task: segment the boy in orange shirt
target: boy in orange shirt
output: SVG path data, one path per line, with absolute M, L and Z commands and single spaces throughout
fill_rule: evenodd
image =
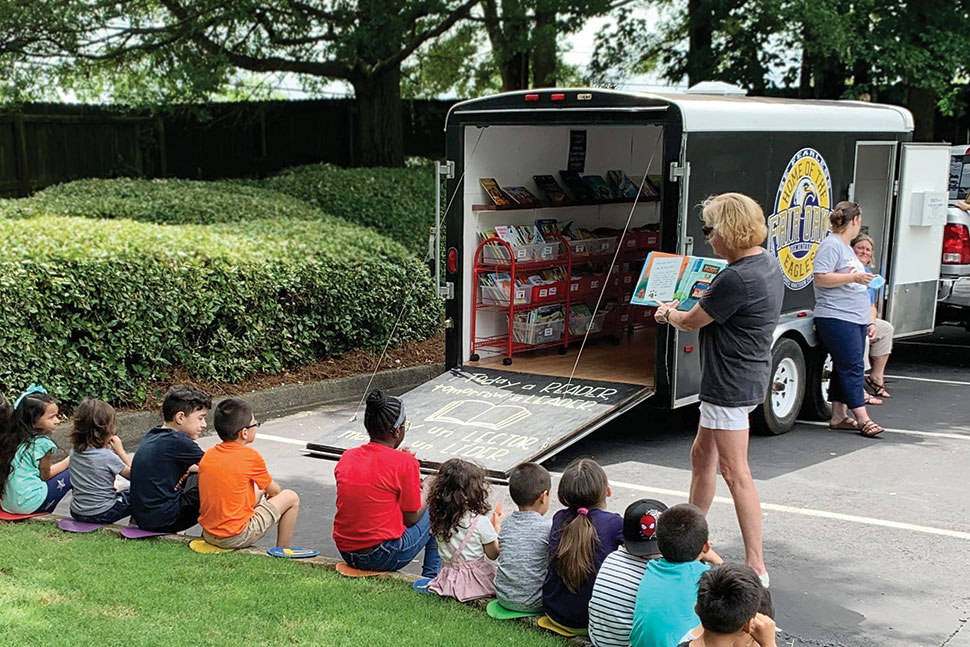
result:
M 299 506 L 299 496 L 291 490 L 284 490 L 272 479 L 260 454 L 248 445 L 254 441 L 259 426 L 248 403 L 239 398 L 229 398 L 219 403 L 215 410 L 214 425 L 223 442 L 206 451 L 199 464 L 200 523 L 205 541 L 221 548 L 234 549 L 251 546 L 268 532 L 274 524 L 278 524 L 277 547 L 291 547 Z

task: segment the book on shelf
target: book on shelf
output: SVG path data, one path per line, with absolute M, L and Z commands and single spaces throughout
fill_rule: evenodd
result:
M 617 198 L 610 186 L 604 178 L 598 175 L 586 175 L 582 177 L 583 182 L 589 185 L 592 190 L 597 201 L 607 201 Z
M 516 322 L 527 324 L 535 324 L 546 323 L 565 319 L 563 306 L 541 306 L 516 314 Z
M 533 179 L 540 192 L 545 194 L 547 200 L 553 204 L 562 204 L 567 202 L 567 196 L 560 186 L 556 181 L 552 175 L 534 175 Z
M 503 187 L 502 192 L 518 205 L 533 205 L 538 204 L 537 198 L 523 186 L 516 186 L 512 187 Z
M 614 192 L 618 198 L 624 198 L 633 199 L 637 197 L 638 188 L 622 170 L 611 170 L 607 172 L 607 178 L 613 188 Z
M 498 206 L 507 206 L 513 204 L 511 200 L 505 195 L 495 179 L 493 178 L 480 178 L 480 184 L 489 196 L 494 204 Z
M 567 170 L 561 170 L 559 174 L 565 185 L 570 190 L 577 201 L 584 202 L 591 202 L 596 200 L 596 194 L 591 186 L 582 179 L 577 171 Z
M 631 303 L 636 305 L 655 306 L 675 300 L 679 300 L 678 309 L 686 311 L 691 309 L 709 288 L 715 276 L 728 265 L 725 260 L 656 252 L 651 252 L 647 257 L 642 268 Z

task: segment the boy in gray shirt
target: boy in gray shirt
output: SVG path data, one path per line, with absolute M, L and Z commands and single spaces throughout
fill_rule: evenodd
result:
M 494 584 L 498 602 L 507 609 L 522 612 L 542 612 L 542 586 L 548 567 L 548 551 L 551 520 L 543 518 L 550 506 L 551 477 L 546 469 L 536 463 L 523 463 L 512 469 L 509 479 L 509 489 L 511 497 L 518 507 L 518 511 L 514 512 L 503 521 L 499 537 L 500 552 Z

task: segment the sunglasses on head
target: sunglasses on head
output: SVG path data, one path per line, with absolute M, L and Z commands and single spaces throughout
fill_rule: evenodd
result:
M 703 226 L 702 229 L 704 236 L 709 238 L 713 232 L 715 228 L 712 226 Z

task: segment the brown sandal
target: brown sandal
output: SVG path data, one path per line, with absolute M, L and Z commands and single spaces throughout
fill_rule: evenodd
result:
M 866 376 L 865 383 L 872 391 L 872 395 L 873 395 L 879 398 L 889 398 L 893 397 L 886 391 L 884 384 L 875 382 L 870 376 Z
M 874 437 L 885 430 L 871 419 L 865 422 L 859 430 L 860 434 L 868 438 Z
M 834 430 L 844 430 L 861 431 L 859 424 L 852 418 L 847 416 L 839 422 L 835 424 L 829 424 L 829 429 Z

